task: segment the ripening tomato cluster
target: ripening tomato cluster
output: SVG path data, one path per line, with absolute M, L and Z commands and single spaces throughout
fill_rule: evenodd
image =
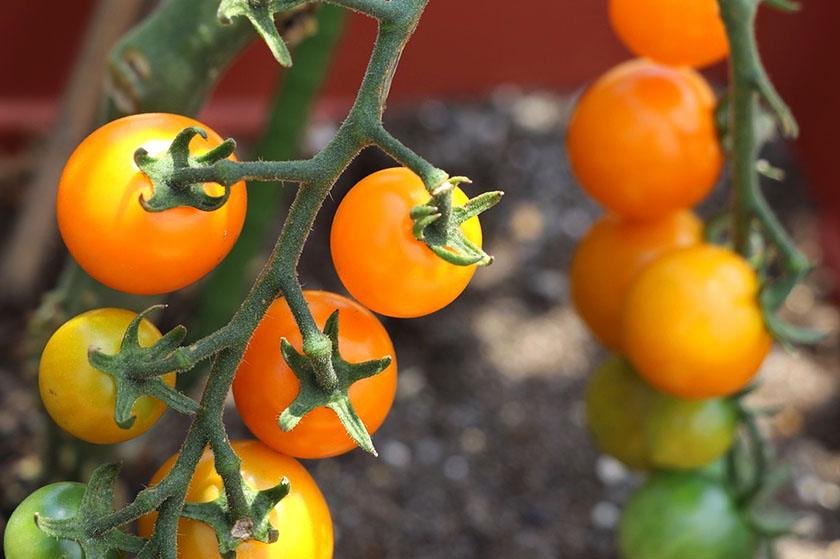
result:
M 113 289 L 136 294 L 162 294 L 185 287 L 209 273 L 231 250 L 244 223 L 247 196 L 244 182 L 233 185 L 228 200 L 215 212 L 182 207 L 156 212 L 145 211 L 140 201 L 154 195 L 152 182 L 139 170 L 132 156 L 141 147 L 153 156 L 167 150 L 178 133 L 191 126 L 203 129 L 208 135 L 192 137 L 189 153 L 199 155 L 221 145 L 222 137 L 193 119 L 172 114 L 142 114 L 116 120 L 96 130 L 78 146 L 67 163 L 58 188 L 57 214 L 61 235 L 74 258 L 91 276 Z M 476 266 L 455 266 L 438 257 L 412 234 L 411 208 L 428 202 L 429 195 L 421 179 L 407 168 L 391 168 L 372 174 L 354 186 L 338 207 L 331 233 L 331 254 L 339 277 L 359 303 L 335 293 L 308 290 L 303 294 L 316 323 L 322 330 L 329 316 L 339 311 L 338 350 L 345 362 L 357 363 L 395 355 L 389 335 L 371 310 L 392 317 L 419 317 L 438 310 L 456 299 L 470 281 Z M 238 413 L 259 441 L 238 441 L 232 447 L 241 459 L 243 479 L 256 490 L 272 487 L 284 476 L 291 481 L 291 491 L 270 513 L 270 522 L 282 532 L 274 544 L 247 542 L 237 548 L 237 558 L 327 559 L 333 556 L 333 529 L 329 511 L 317 484 L 294 458 L 322 458 L 343 454 L 356 446 L 333 411 L 320 407 L 305 415 L 292 431 L 282 431 L 277 419 L 300 392 L 300 382 L 279 351 L 284 338 L 300 352 L 304 341 L 285 298 L 275 299 L 252 335 L 232 385 Z M 88 311 L 66 322 L 52 335 L 43 352 L 39 370 L 39 391 L 48 413 L 59 426 L 76 437 L 95 444 L 112 444 L 138 437 L 154 425 L 165 410 L 163 402 L 149 396 L 140 397 L 133 406 L 133 421 L 127 429 L 115 422 L 116 388 L 113 378 L 89 363 L 89 351 L 116 355 L 136 312 L 106 308 Z M 53 539 L 39 530 L 33 520 L 34 511 L 61 519 L 76 514 L 85 486 L 74 483 L 60 483 L 41 488 L 23 502 L 10 519 L 3 542 L 7 559 L 82 557 L 76 542 Z M 371 435 L 383 424 L 395 397 L 398 366 L 394 360 L 383 372 L 355 383 L 348 389 L 350 402 Z M 178 556 L 185 559 L 220 557 L 212 528 L 202 523 L 181 518 L 178 530 Z M 208 449 L 197 466 L 186 497 L 189 502 L 215 501 L 224 488 Z M 138 326 L 137 344 L 148 348 L 163 337 L 154 325 L 144 318 Z M 464 235 L 480 247 L 482 230 L 477 217 L 461 225 Z M 148 537 L 154 528 L 154 513 L 139 520 L 139 534 Z M 157 484 L 171 469 L 177 457 L 170 458 L 150 480 Z M 224 194 L 220 185 L 206 184 L 203 191 L 212 197 Z M 455 187 L 452 204 L 459 207 L 468 200 L 462 191 Z M 175 373 L 161 377 L 168 386 L 175 386 Z
M 621 520 L 620 545 L 624 559 L 681 559 L 701 556 L 708 559 L 751 559 L 757 542 L 727 489 L 713 473 L 697 471 L 718 460 L 732 446 L 739 424 L 738 408 L 731 397 L 744 388 L 756 374 L 773 341 L 764 324 L 758 300 L 759 278 L 748 262 L 730 249 L 703 242 L 703 224 L 691 209 L 713 189 L 724 161 L 714 119 L 716 100 L 712 90 L 695 68 L 719 61 L 728 53 L 727 38 L 716 0 L 610 0 L 609 9 L 614 30 L 630 49 L 641 56 L 609 70 L 583 93 L 570 120 L 567 141 L 570 164 L 582 188 L 605 208 L 605 213 L 586 234 L 575 252 L 570 272 L 571 295 L 577 311 L 599 341 L 615 353 L 592 376 L 586 398 L 588 424 L 599 448 L 634 469 L 657 471 L 632 499 Z

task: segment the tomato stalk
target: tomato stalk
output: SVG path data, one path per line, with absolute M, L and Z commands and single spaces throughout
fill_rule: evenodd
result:
M 718 0 L 730 45 L 730 86 L 728 104 L 728 129 L 731 139 L 731 162 L 733 179 L 733 239 L 736 250 L 749 260 L 753 257 L 751 240 L 757 226 L 760 232 L 778 252 L 780 271 L 779 277 L 766 281 L 761 294 L 762 311 L 768 328 L 778 340 L 784 343 L 815 343 L 822 335 L 792 326 L 778 318 L 777 312 L 794 287 L 809 273 L 812 267 L 806 256 L 800 251 L 764 197 L 760 185 L 760 172 L 768 164 L 759 159 L 762 143 L 767 138 L 761 133 L 763 116 L 759 107 L 762 100 L 772 111 L 785 137 L 794 137 L 799 133 L 796 120 L 772 83 L 761 60 L 755 35 L 755 21 L 761 0 Z M 789 3 L 767 2 L 771 6 L 789 11 L 794 6 Z
M 772 83 L 761 60 L 755 33 L 755 22 L 762 0 L 718 0 L 730 45 L 730 77 L 729 96 L 721 105 L 721 112 L 729 112 L 727 129 L 732 170 L 733 204 L 731 231 L 735 249 L 758 268 L 765 279 L 760 295 L 760 302 L 766 327 L 783 344 L 800 343 L 815 343 L 822 335 L 787 324 L 776 315 L 792 290 L 812 269 L 806 256 L 799 250 L 763 195 L 760 183 L 761 174 L 773 176 L 773 170 L 766 161 L 760 159 L 761 146 L 770 139 L 762 103 L 771 111 L 784 136 L 792 138 L 798 134 L 798 126 L 791 112 Z M 736 492 L 740 507 L 748 511 L 753 530 L 763 538 L 763 548 L 768 558 L 774 554 L 773 539 L 790 532 L 794 519 L 788 518 L 777 522 L 764 510 L 774 488 L 773 476 L 779 472 L 771 468 L 771 451 L 769 443 L 759 429 L 756 413 L 738 403 L 740 419 L 745 430 L 749 451 L 747 456 L 742 443 L 736 444 L 727 456 L 727 477 Z M 788 12 L 794 11 L 798 6 L 786 0 L 763 0 L 768 6 Z
M 85 534 L 94 537 L 109 535 L 123 525 L 156 509 L 159 513 L 152 538 L 144 543 L 138 557 L 174 557 L 177 521 L 182 516 L 197 517 L 217 529 L 221 552 L 230 553 L 238 541 L 253 539 L 268 541 L 277 535 L 266 529 L 266 514 L 285 493 L 280 486 L 262 498 L 247 489 L 242 478 L 240 461 L 227 439 L 222 416 L 226 397 L 249 339 L 273 300 L 284 296 L 303 337 L 303 353 L 298 353 L 287 343 L 283 343 L 283 356 L 301 380 L 301 394 L 281 416 L 281 427 L 292 428 L 304 414 L 318 406 L 330 406 L 359 445 L 375 455 L 369 435 L 350 404 L 347 391 L 352 383 L 377 373 L 389 366 L 390 357 L 362 363 L 346 363 L 338 353 L 338 315 L 331 317 L 323 331 L 318 328 L 307 305 L 296 273 L 300 256 L 319 209 L 341 173 L 364 148 L 375 144 L 422 177 L 432 198 L 429 203 L 440 209 L 445 226 L 440 242 L 474 251 L 472 263 L 490 258 L 462 242 L 456 224 L 494 205 L 501 194 L 493 193 L 479 197 L 458 213 L 451 203 L 452 184 L 447 174 L 407 148 L 386 131 L 381 120 L 392 80 L 402 51 L 416 27 L 429 0 L 326 0 L 333 4 L 364 13 L 379 21 L 378 36 L 367 69 L 352 108 L 331 142 L 319 153 L 309 160 L 237 162 L 226 159 L 231 143 L 208 157 L 190 155 L 188 139 L 199 130 L 185 130 L 162 157 L 155 158 L 138 151 L 138 164 L 155 184 L 155 196 L 143 205 L 151 212 L 187 204 L 211 212 L 215 205 L 197 185 L 212 181 L 228 187 L 241 179 L 297 182 L 299 186 L 279 237 L 269 259 L 246 298 L 225 327 L 187 346 L 175 348 L 164 356 L 148 354 L 144 360 L 122 351 L 116 356 L 96 356 L 101 361 L 124 366 L 126 378 L 141 386 L 168 371 L 186 371 L 204 359 L 215 357 L 208 380 L 176 462 L 161 482 L 140 492 L 132 503 L 118 510 L 83 520 Z M 273 17 L 308 4 L 302 0 L 223 0 L 218 12 L 225 18 L 243 16 L 252 22 L 282 64 L 292 62 L 277 30 L 266 26 Z M 216 469 L 224 483 L 224 497 L 212 506 L 184 508 L 188 483 L 207 444 L 213 452 Z M 137 551 L 137 543 L 132 540 L 130 551 Z M 125 346 L 133 352 L 134 343 Z

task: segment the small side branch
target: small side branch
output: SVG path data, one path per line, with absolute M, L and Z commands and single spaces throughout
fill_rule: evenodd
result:
M 388 21 L 398 13 L 394 5 L 394 0 L 325 0 L 329 3 L 362 13 L 380 21 Z

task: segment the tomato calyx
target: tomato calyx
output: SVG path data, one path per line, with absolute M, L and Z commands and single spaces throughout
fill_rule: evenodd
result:
M 303 2 L 291 2 L 279 0 L 222 0 L 217 13 L 219 21 L 224 24 L 230 24 L 234 18 L 241 17 L 247 18 L 269 48 L 272 54 L 279 64 L 284 67 L 292 67 L 292 60 L 290 52 L 285 42 L 281 36 L 275 24 L 274 16 L 275 12 L 289 11 L 294 4 L 299 4 Z
M 96 520 L 104 517 L 113 512 L 113 489 L 121 467 L 117 464 L 106 464 L 96 468 L 91 475 L 76 515 L 70 518 L 56 519 L 35 514 L 35 523 L 41 531 L 55 538 L 75 541 L 81 547 L 85 557 L 95 558 L 109 557 L 112 552 L 124 551 L 136 553 L 142 549 L 145 543 L 143 539 L 114 528 L 101 534 L 96 531 Z
M 330 345 L 318 344 L 317 348 L 309 346 L 304 342 L 305 353 L 298 352 L 284 337 L 281 341 L 281 351 L 284 359 L 300 382 L 300 389 L 295 399 L 280 415 L 278 422 L 283 431 L 291 431 L 308 412 L 320 407 L 328 407 L 336 414 L 350 437 L 362 448 L 374 456 L 378 456 L 366 427 L 354 409 L 348 395 L 349 387 L 356 382 L 375 375 L 383 371 L 391 364 L 392 358 L 388 356 L 378 359 L 357 363 L 349 363 L 341 357 L 338 344 L 339 334 L 339 311 L 334 311 L 324 325 L 323 334 Z
M 197 412 L 199 406 L 194 400 L 164 383 L 160 377 L 170 371 L 159 371 L 155 365 L 173 354 L 186 335 L 186 328 L 179 326 L 171 330 L 150 347 L 142 347 L 139 342 L 139 328 L 142 320 L 150 313 L 164 306 L 155 305 L 138 314 L 130 323 L 123 337 L 119 352 L 113 355 L 104 354 L 95 348 L 90 348 L 88 352 L 88 360 L 93 367 L 110 376 L 114 382 L 116 395 L 115 421 L 121 429 L 130 429 L 136 418 L 133 412 L 134 403 L 142 396 L 151 396 L 161 401 L 169 407 L 181 413 L 191 415 Z
M 459 184 L 472 182 L 468 177 L 446 177 L 438 186 L 431 190 L 432 195 L 427 203 L 412 208 L 410 215 L 414 223 L 412 231 L 415 238 L 423 242 L 439 257 L 452 264 L 459 266 L 467 266 L 474 265 L 485 266 L 493 263 L 493 258 L 465 236 L 461 228 L 464 222 L 481 214 L 499 203 L 503 195 L 501 191 L 485 192 L 471 199 L 462 207 L 452 206 L 452 192 Z
M 135 163 L 151 182 L 153 187 L 153 195 L 148 199 L 141 193 L 139 200 L 145 210 L 151 212 L 160 212 L 182 206 L 190 207 L 203 211 L 213 211 L 219 209 L 227 202 L 231 192 L 231 183 L 219 182 L 225 191 L 219 196 L 214 196 L 207 193 L 204 182 L 196 181 L 190 177 L 189 171 L 210 167 L 232 155 L 236 146 L 235 141 L 229 138 L 211 150 L 199 155 L 192 155 L 189 150 L 190 141 L 197 135 L 207 140 L 207 133 L 198 127 L 189 127 L 184 129 L 174 138 L 167 151 L 155 157 L 142 147 L 137 149 L 134 154 Z
M 249 540 L 253 540 L 265 543 L 272 543 L 278 541 L 279 533 L 270 523 L 269 514 L 280 501 L 288 495 L 291 487 L 288 479 L 284 477 L 273 487 L 258 492 L 243 482 L 242 487 L 250 513 L 248 518 L 232 518 L 230 509 L 228 505 L 226 492 L 221 492 L 218 498 L 213 501 L 204 503 L 185 503 L 181 516 L 207 524 L 215 531 L 219 546 L 219 551 L 222 556 L 233 556 L 238 545 Z

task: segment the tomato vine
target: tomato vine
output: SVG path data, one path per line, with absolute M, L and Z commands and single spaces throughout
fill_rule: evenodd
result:
M 487 265 L 493 259 L 464 237 L 459 223 L 494 206 L 501 193 L 485 193 L 463 207 L 453 207 L 450 197 L 461 177 L 452 178 L 405 146 L 384 127 L 382 119 L 391 83 L 403 49 L 416 28 L 429 0 L 324 0 L 330 4 L 356 11 L 378 20 L 377 39 L 355 101 L 333 139 L 312 159 L 285 161 L 237 161 L 228 159 L 236 144 L 230 139 L 203 155 L 190 153 L 190 140 L 206 131 L 193 127 L 182 130 L 165 153 L 152 156 L 138 147 L 134 160 L 153 185 L 153 196 L 139 199 L 145 210 L 153 213 L 188 205 L 201 211 L 215 211 L 226 202 L 231 185 L 243 180 L 292 182 L 299 185 L 284 225 L 266 264 L 244 301 L 225 326 L 189 345 L 179 346 L 186 333 L 183 327 L 173 329 L 149 348 L 139 345 L 136 332 L 145 312 L 137 316 L 129 327 L 118 353 L 110 356 L 92 349 L 89 362 L 115 379 L 120 424 L 126 424 L 134 400 L 143 394 L 156 396 L 180 411 L 194 416 L 183 445 L 169 472 L 156 484 L 141 490 L 130 504 L 113 511 L 112 488 L 119 468 L 109 464 L 94 471 L 76 517 L 57 521 L 40 517 L 38 526 L 53 537 L 76 541 L 89 558 L 100 557 L 113 550 L 131 551 L 141 558 L 176 557 L 176 525 L 182 516 L 203 521 L 216 530 L 221 552 L 230 556 L 238 543 L 250 540 L 272 542 L 278 534 L 265 519 L 274 506 L 288 491 L 287 482 L 256 492 L 243 481 L 241 461 L 228 439 L 222 417 L 225 400 L 248 342 L 270 305 L 282 295 L 303 337 L 301 353 L 284 347 L 284 357 L 301 381 L 309 384 L 289 407 L 298 418 L 323 404 L 333 409 L 357 444 L 375 456 L 374 445 L 346 395 L 350 384 L 387 368 L 390 356 L 363 363 L 346 363 L 339 354 L 337 321 L 334 315 L 322 331 L 315 323 L 297 276 L 298 261 L 316 216 L 337 178 L 364 147 L 377 146 L 421 178 L 430 198 L 413 213 L 415 235 L 441 257 L 457 265 Z M 217 14 L 223 23 L 248 18 L 281 65 L 291 65 L 291 55 L 275 25 L 275 18 L 313 3 L 309 0 L 222 0 Z M 185 505 L 189 482 L 208 445 L 224 489 L 221 499 L 201 506 Z M 214 360 L 199 403 L 160 382 L 159 377 L 170 372 L 185 372 L 210 357 Z M 148 540 L 124 533 L 120 527 L 156 510 L 155 528 Z M 213 198 L 200 185 L 214 182 L 226 188 L 223 196 Z

